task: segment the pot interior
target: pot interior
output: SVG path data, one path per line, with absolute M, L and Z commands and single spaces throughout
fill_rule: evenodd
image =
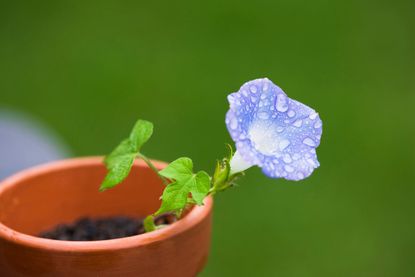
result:
M 136 217 L 143 217 L 157 210 L 160 204 L 160 197 L 162 193 L 163 185 L 158 176 L 143 164 L 139 162 L 135 163 L 128 178 L 121 184 L 104 192 L 99 192 L 98 189 L 106 173 L 106 169 L 101 162 L 102 158 L 88 158 L 71 160 L 41 167 L 35 170 L 30 170 L 5 181 L 0 193 L 0 222 L 13 230 L 30 235 L 36 235 L 40 232 L 47 230 L 58 224 L 65 223 L 70 223 L 82 217 L 102 217 L 120 215 Z

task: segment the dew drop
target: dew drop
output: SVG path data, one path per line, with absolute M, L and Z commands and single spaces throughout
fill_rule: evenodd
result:
M 290 143 L 290 141 L 285 139 L 280 141 L 278 147 L 279 145 L 279 148 L 281 151 L 288 147 Z
M 265 120 L 269 118 L 269 114 L 265 112 L 259 112 L 258 114 L 258 118 Z
M 292 166 L 286 165 L 285 164 L 284 168 L 287 172 L 291 173 L 295 170 L 294 169 Z
M 302 120 L 297 120 L 293 123 L 293 127 L 294 126 L 298 128 L 300 128 L 302 125 Z
M 285 154 L 283 158 L 283 161 L 286 163 L 291 163 L 292 161 L 292 159 L 290 155 L 289 154 Z
M 309 158 L 308 160 L 307 158 L 307 162 L 312 166 L 315 167 L 317 167 L 317 165 L 313 159 Z
M 242 93 L 245 97 L 248 97 L 248 92 L 245 90 L 243 90 Z
M 238 127 L 238 123 L 236 119 L 237 118 L 232 118 L 230 122 L 230 128 L 234 130 Z
M 251 85 L 250 90 L 252 93 L 256 93 L 257 91 L 257 87 L 256 86 L 252 86 Z
M 313 120 L 317 118 L 318 114 L 319 113 L 313 113 L 308 117 L 312 120 Z
M 308 137 L 304 139 L 303 142 L 305 144 L 309 146 L 313 146 L 312 147 L 316 145 L 315 142 L 310 138 Z
M 257 100 L 257 98 L 252 96 L 251 97 L 251 101 L 255 103 Z
M 314 127 L 315 128 L 317 129 L 321 127 L 322 126 L 322 122 L 319 120 L 315 122 Z
M 294 112 L 296 111 L 290 110 L 289 110 L 287 114 L 290 118 L 294 117 L 296 113 Z
M 300 179 L 304 179 L 304 177 L 305 177 L 303 173 L 299 172 L 298 174 L 297 172 L 297 178 Z
M 279 134 L 280 133 L 284 131 L 284 128 L 282 127 L 277 127 L 276 130 Z
M 286 112 L 288 109 L 287 100 L 286 96 L 281 93 L 277 95 L 277 99 L 275 105 L 276 109 L 280 112 Z
M 301 156 L 299 154 L 295 153 L 293 156 L 293 160 L 297 160 L 300 159 Z

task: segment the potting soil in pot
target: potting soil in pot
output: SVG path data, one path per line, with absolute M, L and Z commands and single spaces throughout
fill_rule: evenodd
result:
M 71 224 L 61 224 L 47 231 L 40 233 L 39 237 L 58 240 L 73 241 L 91 241 L 104 240 L 127 237 L 137 235 L 144 233 L 143 219 L 138 219 L 122 216 L 115 216 L 106 218 L 92 219 L 87 217 L 82 218 Z M 170 224 L 176 221 L 176 217 L 170 214 L 165 214 L 156 218 L 155 223 L 158 225 L 165 225 Z

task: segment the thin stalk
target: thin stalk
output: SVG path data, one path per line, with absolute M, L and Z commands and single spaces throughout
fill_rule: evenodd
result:
M 161 175 L 160 174 L 158 170 L 154 165 L 149 158 L 144 155 L 140 153 L 138 153 L 137 156 L 138 157 L 142 159 L 155 173 L 159 176 L 162 181 L 164 185 L 168 185 L 169 183 L 167 179 Z

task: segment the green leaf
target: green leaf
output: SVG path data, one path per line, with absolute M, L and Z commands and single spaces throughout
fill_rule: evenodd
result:
M 133 147 L 137 153 L 143 145 L 149 140 L 152 135 L 153 131 L 153 125 L 151 122 L 143 120 L 138 120 L 134 126 L 129 138 Z
M 159 172 L 159 174 L 173 181 L 172 183 L 167 186 L 163 192 L 162 199 L 162 203 L 160 208 L 156 213 L 156 215 L 166 212 L 179 212 L 185 208 L 188 201 L 189 193 L 197 205 L 203 205 L 203 200 L 208 194 L 210 187 L 210 177 L 206 172 L 200 171 L 195 174 L 193 172 L 193 164 L 191 159 L 183 157 L 176 160 L 169 164 L 166 168 Z
M 100 192 L 113 187 L 122 182 L 128 175 L 130 171 L 133 164 L 135 158 L 139 152 L 144 143 L 148 141 L 152 134 L 153 130 L 153 124 L 147 121 L 143 120 L 138 120 L 134 126 L 131 133 L 129 138 L 122 141 L 104 160 L 104 162 L 108 170 L 108 172 L 105 178 L 100 187 Z
M 191 159 L 186 157 L 181 157 L 170 163 L 167 167 L 160 171 L 159 170 L 160 175 L 170 179 L 181 180 L 187 178 L 191 175 L 193 174 L 193 163 Z
M 143 222 L 145 231 L 148 232 L 150 232 L 156 230 L 157 227 L 156 226 L 154 222 L 154 217 L 151 215 L 150 215 L 146 217 Z
M 110 169 L 117 166 L 118 163 L 122 160 L 123 160 L 124 156 L 128 156 L 135 152 L 133 146 L 132 148 L 131 142 L 129 139 L 125 139 L 107 156 L 105 157 L 104 162 L 106 165 L 108 169 Z

